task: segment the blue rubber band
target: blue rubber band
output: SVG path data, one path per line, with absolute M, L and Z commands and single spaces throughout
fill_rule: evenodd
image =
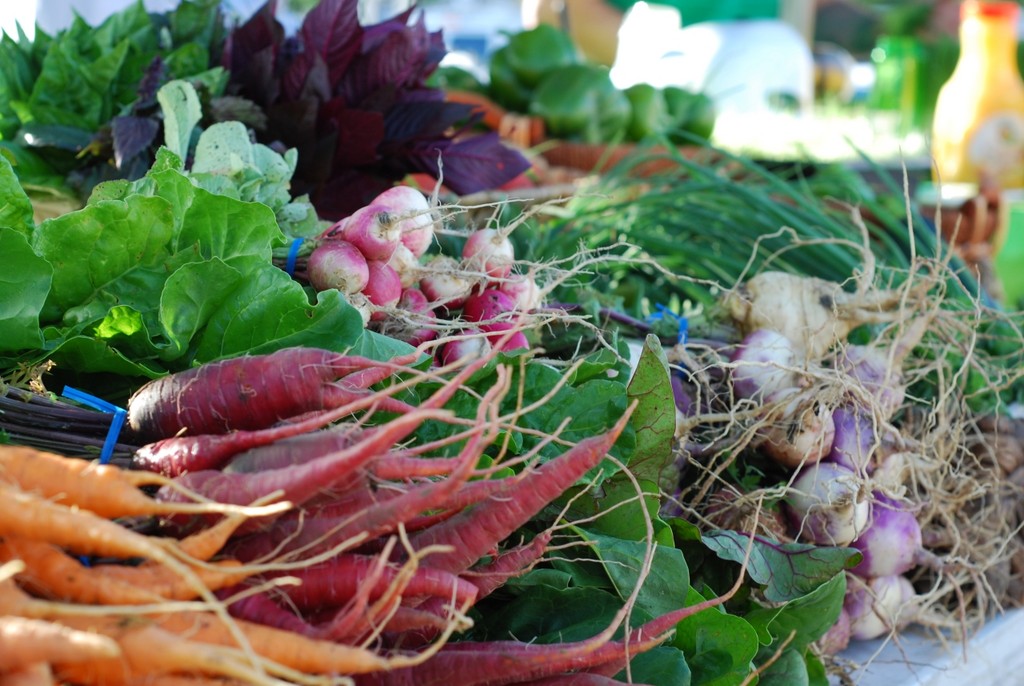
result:
M 669 318 L 674 319 L 677 323 L 677 342 L 682 345 L 686 342 L 688 335 L 688 319 L 684 316 L 678 314 L 661 304 L 655 304 L 656 311 L 646 318 L 650 321 L 658 321 Z
M 298 253 L 304 241 L 304 238 L 295 238 L 290 247 L 285 266 L 285 270 L 288 275 L 293 277 L 297 261 Z
M 107 464 L 110 460 L 126 418 L 126 410 L 110 403 L 102 399 L 66 385 L 61 396 L 113 415 L 99 458 L 99 464 Z

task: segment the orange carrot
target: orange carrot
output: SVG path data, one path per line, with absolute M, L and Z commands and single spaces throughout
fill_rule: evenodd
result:
M 0 671 L 0 686 L 56 686 L 55 678 L 49 663 L 43 662 L 38 662 L 19 669 L 8 671 Z
M 159 565 L 130 566 L 110 565 L 85 566 L 77 559 L 66 554 L 58 547 L 46 542 L 8 538 L 0 540 L 0 561 L 19 559 L 25 562 L 27 568 L 19 577 L 20 582 L 36 595 L 48 598 L 85 604 L 127 605 L 155 603 L 164 600 L 191 600 L 197 596 L 196 590 L 188 584 L 174 571 Z M 237 571 L 239 563 L 235 561 L 226 561 L 217 565 L 218 569 L 196 568 L 196 575 L 212 591 L 238 583 L 248 577 L 250 573 Z
M 167 503 L 155 500 L 138 489 L 143 485 L 162 485 L 170 482 L 167 478 L 147 472 L 126 470 L 110 465 L 101 465 L 84 459 L 67 457 L 20 446 L 0 447 L 0 481 L 4 481 L 57 502 L 87 510 L 105 518 L 177 513 L 205 513 L 238 510 L 237 506 L 228 508 L 215 503 L 193 503 L 189 502 Z M 279 506 L 268 511 L 279 511 Z
M 31 666 L 37 663 L 74 663 L 115 658 L 121 653 L 117 643 L 110 638 L 77 630 L 46 620 L 7 615 L 0 617 L 0 664 L 4 669 L 13 670 Z

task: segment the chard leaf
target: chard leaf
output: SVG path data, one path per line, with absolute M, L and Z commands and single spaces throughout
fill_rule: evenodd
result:
M 18 232 L 25 236 L 29 236 L 34 224 L 32 203 L 22 188 L 11 164 L 4 155 L 0 155 L 0 227 L 6 227 Z
M 795 649 L 787 649 L 774 659 L 760 675 L 758 686 L 809 686 L 809 678 L 807 665 L 802 654 Z M 765 659 L 774 658 L 774 653 L 766 649 Z
M 637 478 L 650 480 L 671 494 L 678 486 L 678 474 L 674 466 L 672 449 L 675 437 L 676 420 L 674 400 L 667 357 L 657 337 L 653 335 L 648 335 L 633 375 L 627 387 L 630 400 L 638 403 L 630 420 L 637 432 L 637 445 L 629 464 L 630 470 Z
M 44 321 L 58 320 L 68 310 L 90 300 L 119 282 L 131 286 L 133 274 L 156 269 L 165 269 L 170 259 L 169 242 L 173 236 L 174 219 L 170 206 L 164 199 L 139 196 L 130 196 L 123 201 L 102 201 L 79 210 L 44 222 L 37 229 L 33 238 L 33 250 L 52 265 L 54 273 L 53 283 L 44 312 Z
M 861 553 L 854 548 L 821 547 L 803 543 L 781 543 L 756 535 L 746 574 L 756 582 L 763 585 L 765 598 L 773 602 L 783 602 L 805 596 L 843 571 L 856 565 L 861 560 Z M 703 533 L 701 541 L 722 559 L 741 563 L 751 540 L 747 535 L 734 531 L 720 530 Z
M 192 133 L 202 116 L 201 106 L 195 88 L 183 81 L 172 81 L 158 90 L 157 97 L 164 115 L 164 127 L 166 147 L 180 158 L 185 159 L 189 152 Z
M 653 617 L 669 613 L 686 605 L 689 582 L 689 571 L 681 551 L 670 546 L 656 545 L 651 566 L 637 596 L 636 607 Z M 641 582 L 640 574 L 643 568 L 647 545 L 644 541 L 628 540 L 597 533 L 591 530 L 578 530 L 583 539 L 596 544 L 594 549 L 620 598 L 624 601 Z
M 39 348 L 43 341 L 40 326 L 40 313 L 50 288 L 53 272 L 49 263 L 35 254 L 24 234 L 11 228 L 0 227 L 0 252 L 4 257 L 4 268 L 0 274 L 0 290 L 5 295 L 0 300 L 0 351 L 7 352 Z
M 778 646 L 783 641 L 788 641 L 791 647 L 800 650 L 823 636 L 835 623 L 842 609 L 846 588 L 846 578 L 844 574 L 838 574 L 833 577 L 804 596 L 792 599 L 780 607 L 767 607 L 753 610 L 745 615 L 745 619 L 759 631 L 769 634 L 773 640 L 770 646 Z
M 720 607 L 712 607 L 689 616 L 678 624 L 671 644 L 683 651 L 692 672 L 692 682 L 704 686 L 738 686 L 748 677 L 752 669 L 752 662 L 757 655 L 759 644 L 756 631 L 745 618 L 723 612 Z M 694 605 L 707 599 L 691 587 L 686 605 Z
M 690 686 L 692 679 L 691 671 L 684 655 L 680 650 L 665 646 L 660 646 L 634 656 L 630 663 L 630 669 L 628 673 L 629 683 L 660 684 L 675 686 Z M 624 669 L 616 678 L 625 683 L 627 679 L 627 673 Z
M 192 340 L 238 288 L 244 276 L 240 271 L 217 257 L 205 261 L 186 264 L 169 276 L 160 295 L 159 320 L 168 342 L 166 350 L 161 353 L 162 359 L 173 360 L 184 354 Z

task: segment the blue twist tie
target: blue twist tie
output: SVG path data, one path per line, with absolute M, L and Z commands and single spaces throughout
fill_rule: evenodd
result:
M 69 386 L 65 386 L 62 395 L 67 398 L 101 411 L 114 414 L 103 445 L 99 459 L 99 464 L 107 464 L 111 458 L 120 433 L 123 427 L 126 416 L 126 410 L 116 406 L 104 400 Z
M 655 304 L 656 311 L 648 316 L 647 319 L 652 322 L 667 319 L 671 319 L 677 321 L 677 342 L 682 345 L 686 342 L 688 335 L 688 319 L 684 316 L 678 314 L 661 304 Z
M 285 268 L 286 273 L 293 278 L 299 251 L 304 241 L 304 238 L 295 238 L 289 248 Z

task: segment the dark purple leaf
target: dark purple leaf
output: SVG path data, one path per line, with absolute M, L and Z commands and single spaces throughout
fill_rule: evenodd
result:
M 337 133 L 337 142 L 335 152 L 335 167 L 359 167 L 375 164 L 380 158 L 378 148 L 384 137 L 385 128 L 383 117 L 380 113 L 354 109 L 340 109 L 333 114 L 332 122 Z
M 337 83 L 349 67 L 350 63 L 362 47 L 363 29 L 359 22 L 357 8 L 357 0 L 321 0 L 306 16 L 300 29 L 304 50 L 321 56 L 327 65 L 331 84 Z
M 407 159 L 413 170 L 424 172 L 436 178 L 443 173 L 443 183 L 457 194 L 462 195 L 499 187 L 530 168 L 530 162 L 519 152 L 504 145 L 496 133 L 490 132 L 457 140 L 424 142 L 408 153 Z
M 333 222 L 350 215 L 358 209 L 368 204 L 379 194 L 393 185 L 397 178 L 365 173 L 354 169 L 348 169 L 333 178 L 323 186 L 310 198 L 322 219 Z
M 111 124 L 115 165 L 118 169 L 122 169 L 125 163 L 148 148 L 154 141 L 160 128 L 158 121 L 149 117 L 126 116 L 118 116 L 113 119 Z
M 328 68 L 324 60 L 317 52 L 302 52 L 287 67 L 282 80 L 282 88 L 283 96 L 286 100 L 305 99 L 311 98 L 321 101 L 331 98 L 331 86 L 328 74 Z
M 277 140 L 289 147 L 300 147 L 317 140 L 318 124 L 320 115 L 321 101 L 310 98 L 299 100 L 284 101 L 274 105 L 267 110 L 268 120 L 268 131 L 273 132 Z
M 399 144 L 414 139 L 436 139 L 444 136 L 454 124 L 466 121 L 472 116 L 479 116 L 474 114 L 475 106 L 448 102 L 415 101 L 395 104 L 385 115 L 385 139 Z
M 156 94 L 159 89 L 166 81 L 167 77 L 165 64 L 161 56 L 157 54 L 147 67 L 140 81 L 137 92 L 138 97 L 131 110 L 136 113 L 156 104 Z
M 213 122 L 234 121 L 240 121 L 248 127 L 258 131 L 266 131 L 268 124 L 267 114 L 257 105 L 249 99 L 238 96 L 225 95 L 218 97 L 212 98 L 208 106 L 208 116 Z
M 252 57 L 268 48 L 276 48 L 284 41 L 284 28 L 276 19 L 277 0 L 269 0 L 242 25 L 230 33 L 225 45 L 222 61 L 223 66 L 235 73 L 243 70 Z
M 413 26 L 396 26 L 372 46 L 364 46 L 364 52 L 357 57 L 337 85 L 335 92 L 351 103 L 359 104 L 370 94 L 387 85 L 400 88 L 421 88 L 426 80 L 424 62 L 431 49 L 431 38 L 422 19 Z

